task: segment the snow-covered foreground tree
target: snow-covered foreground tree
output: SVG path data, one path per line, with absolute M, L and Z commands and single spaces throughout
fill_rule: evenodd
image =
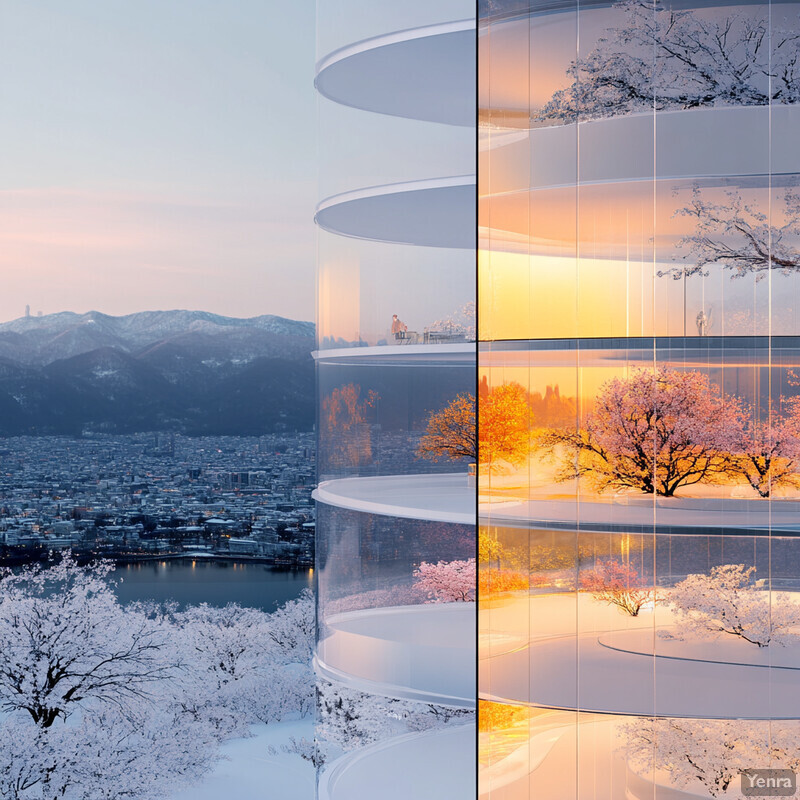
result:
M 674 787 L 691 792 L 701 788 L 713 797 L 739 798 L 740 772 L 759 766 L 797 770 L 800 766 L 800 754 L 796 745 L 800 731 L 796 721 L 703 720 L 641 718 L 623 727 L 624 749 L 629 763 L 636 771 L 648 776 L 657 770 L 667 772 Z
M 313 600 L 307 591 L 300 600 L 292 601 L 273 615 L 232 604 L 219 609 L 205 604 L 189 608 L 173 617 L 179 632 L 175 640 L 183 653 L 185 679 L 180 699 L 183 708 L 199 718 L 211 721 L 222 738 L 246 735 L 250 723 L 278 721 L 290 712 L 310 713 L 313 705 L 313 674 L 310 667 L 313 636 Z
M 614 5 L 619 21 L 586 57 L 574 61 L 566 72 L 573 83 L 556 92 L 540 113 L 539 119 L 566 122 L 581 121 L 630 113 L 724 105 L 748 105 L 791 104 L 800 101 L 800 76 L 798 72 L 800 36 L 793 31 L 785 32 L 770 26 L 769 18 L 758 5 L 740 13 L 703 13 L 693 9 L 676 10 L 656 0 L 622 0 Z
M 138 611 L 120 615 L 118 602 L 105 579 L 113 567 L 104 563 L 91 570 L 81 569 L 71 558 L 66 558 L 49 570 L 32 569 L 16 574 L 6 571 L 0 583 L 0 707 L 5 712 L 25 711 L 41 728 L 50 728 L 58 719 L 65 720 L 73 712 L 94 705 L 113 705 L 125 710 L 152 691 L 156 683 L 177 676 L 179 662 L 166 657 L 167 631 Z
M 663 633 L 664 636 L 685 638 L 694 636 L 704 638 L 721 635 L 737 637 L 760 647 L 797 641 L 800 623 L 800 606 L 781 593 L 766 591 L 764 580 L 753 580 L 756 568 L 742 565 L 728 564 L 712 568 L 709 574 L 693 574 L 677 584 L 668 594 L 668 600 L 675 616 L 677 633 Z
M 161 800 L 172 791 L 197 780 L 213 766 L 221 740 L 245 733 L 248 722 L 278 720 L 290 712 L 308 713 L 312 704 L 313 684 L 310 663 L 312 600 L 306 595 L 274 616 L 233 605 L 220 610 L 204 606 L 179 613 L 149 609 L 144 603 L 121 607 L 107 581 L 111 566 L 103 563 L 82 569 L 68 556 L 51 569 L 31 568 L 16 574 L 6 571 L 0 579 L 0 703 L 0 796 L 14 800 Z M 286 627 L 294 628 L 291 644 L 285 638 Z

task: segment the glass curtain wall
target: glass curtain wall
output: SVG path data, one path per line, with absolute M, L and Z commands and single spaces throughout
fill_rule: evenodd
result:
M 318 438 L 317 539 L 318 634 L 316 647 L 318 797 L 327 800 L 375 799 L 463 800 L 475 795 L 475 461 L 476 330 L 475 319 L 475 20 L 473 3 L 460 0 L 390 4 L 319 0 L 317 86 L 319 94 L 320 180 L 317 315 Z
M 480 481 L 479 578 L 480 796 L 487 799 L 609 800 L 741 797 L 742 769 L 800 767 L 800 538 L 800 152 L 795 144 L 800 116 L 800 20 L 797 3 L 684 0 L 486 0 L 479 19 L 480 123 L 479 199 Z

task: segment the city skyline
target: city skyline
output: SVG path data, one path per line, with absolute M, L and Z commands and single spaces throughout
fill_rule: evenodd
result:
M 0 322 L 20 318 L 30 304 L 31 314 L 94 310 L 114 316 L 154 309 L 198 309 L 241 318 L 271 313 L 308 320 L 313 318 L 315 164 L 314 159 L 314 5 L 242 2 L 235 13 L 215 3 L 178 1 L 166 8 L 151 1 L 132 5 L 84 0 L 65 10 L 52 1 L 34 5 L 17 2 L 4 5 L 0 62 L 10 79 L 0 89 L 7 124 L 0 133 L 0 265 L 5 277 L 5 290 L 0 302 Z M 271 25 L 278 12 L 284 25 Z

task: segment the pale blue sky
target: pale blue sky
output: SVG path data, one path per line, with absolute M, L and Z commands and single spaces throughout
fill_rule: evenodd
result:
M 0 7 L 0 266 L 3 276 L 0 321 L 20 316 L 29 302 L 33 312 L 96 309 L 113 315 L 154 308 L 196 308 L 237 316 L 276 313 L 303 319 L 313 319 L 315 236 L 312 219 L 316 195 L 316 119 L 313 83 L 314 55 L 314 0 L 67 0 L 3 0 Z

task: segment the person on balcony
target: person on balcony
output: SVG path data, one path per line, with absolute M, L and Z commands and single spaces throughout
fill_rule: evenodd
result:
M 406 324 L 401 321 L 396 314 L 394 314 L 392 320 L 391 332 L 396 340 L 402 340 L 406 338 L 406 333 L 408 329 Z

